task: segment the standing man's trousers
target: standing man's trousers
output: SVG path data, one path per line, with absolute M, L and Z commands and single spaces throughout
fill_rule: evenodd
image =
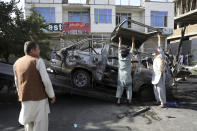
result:
M 118 75 L 117 89 L 116 94 L 116 98 L 121 98 L 125 87 L 126 90 L 127 98 L 129 100 L 133 99 L 132 98 L 132 80 L 131 71 L 129 70 L 119 70 Z
M 31 122 L 27 124 L 23 125 L 25 126 L 25 131 L 48 131 L 48 113 L 46 113 L 46 115 L 45 119 L 38 122 L 37 121 L 35 122 Z
M 165 80 L 165 73 L 163 73 L 157 85 L 154 85 L 154 89 L 155 99 L 158 101 L 156 102 L 161 102 L 161 104 L 166 104 L 166 95 Z
M 130 100 L 131 100 L 132 96 L 132 86 L 122 87 L 123 86 L 119 86 L 117 87 L 116 98 L 121 98 L 121 97 L 123 93 L 125 87 L 126 89 L 127 99 Z
M 48 115 L 50 112 L 48 98 L 38 101 L 27 101 L 21 102 L 22 106 L 20 113 L 19 120 L 20 123 L 25 126 L 25 131 L 48 131 Z

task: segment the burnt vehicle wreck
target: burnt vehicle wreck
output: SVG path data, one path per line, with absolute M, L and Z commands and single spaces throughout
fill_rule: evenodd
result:
M 60 50 L 54 53 L 54 57 L 51 61 L 50 67 L 53 71 L 53 73 L 63 75 L 69 78 L 74 88 L 78 88 L 82 89 L 87 88 L 94 88 L 98 85 L 102 85 L 105 89 L 110 90 L 116 90 L 117 81 L 118 73 L 118 47 L 116 43 L 121 31 L 120 30 L 122 23 L 117 26 L 112 34 L 111 39 L 112 42 L 93 41 L 92 39 L 86 39 L 78 42 L 74 44 Z M 142 98 L 147 100 L 149 99 L 153 99 L 154 97 L 151 81 L 152 77 L 152 60 L 153 56 L 136 50 L 135 53 L 138 54 L 138 60 L 131 61 L 133 63 L 137 63 L 138 66 L 133 74 L 133 92 L 140 94 L 137 96 L 143 96 Z M 123 36 L 123 40 L 126 44 L 130 42 L 129 39 L 133 35 L 137 34 L 136 41 L 136 49 L 139 49 L 143 42 L 155 35 L 157 31 L 147 34 L 138 32 L 134 30 L 123 30 L 131 35 Z M 172 79 L 172 74 L 169 67 L 167 67 L 166 74 L 167 78 L 166 79 L 166 86 L 169 87 L 171 86 L 173 78 Z

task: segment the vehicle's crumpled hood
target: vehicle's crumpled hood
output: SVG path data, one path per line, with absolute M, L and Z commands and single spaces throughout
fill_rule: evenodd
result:
M 122 39 L 122 43 L 125 45 L 131 46 L 131 37 L 134 36 L 135 38 L 135 48 L 139 49 L 143 43 L 151 37 L 157 34 L 159 32 L 155 31 L 150 33 L 145 33 L 141 32 L 131 29 L 120 27 L 116 27 L 112 33 L 111 36 L 111 41 L 115 43 L 119 43 L 119 38 L 121 35 Z

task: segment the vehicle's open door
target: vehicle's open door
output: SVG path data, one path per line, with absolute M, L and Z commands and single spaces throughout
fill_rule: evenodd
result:
M 95 74 L 96 72 L 95 76 L 96 74 L 95 78 L 100 81 L 101 80 L 102 80 L 104 73 L 107 63 L 109 51 L 109 44 L 105 44 L 105 46 L 102 51 L 102 61 L 100 61 L 97 65 L 96 71 Z

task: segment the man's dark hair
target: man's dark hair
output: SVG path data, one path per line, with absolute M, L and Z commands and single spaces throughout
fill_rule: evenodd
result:
M 26 43 L 25 41 L 24 48 L 24 52 L 25 54 L 29 54 L 31 50 L 36 48 L 37 44 L 35 42 L 31 41 L 27 41 Z
M 121 55 L 123 58 L 127 57 L 130 51 L 129 49 L 125 47 L 121 47 Z

